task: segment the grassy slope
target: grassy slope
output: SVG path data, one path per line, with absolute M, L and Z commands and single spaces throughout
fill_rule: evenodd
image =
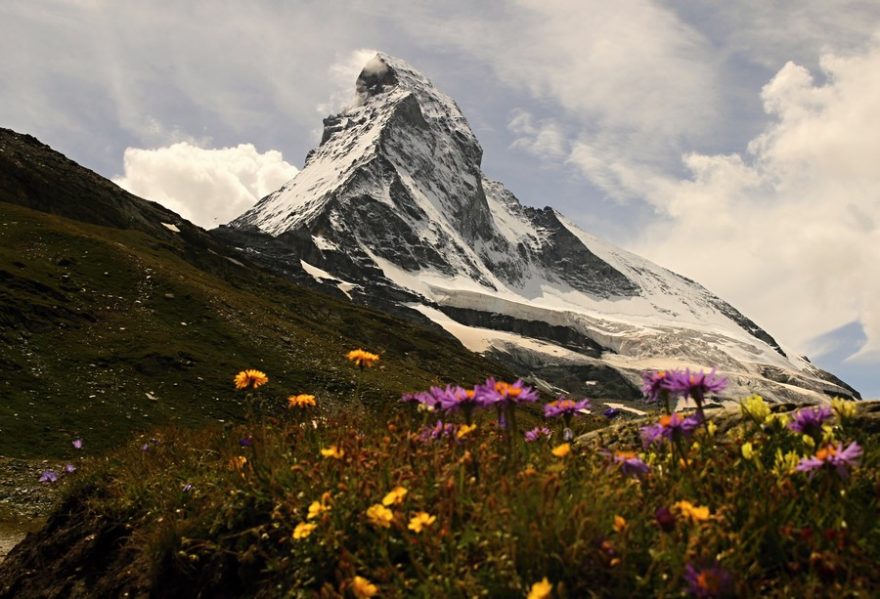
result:
M 259 368 L 268 372 L 278 393 L 309 391 L 326 398 L 349 397 L 356 383 L 354 374 L 339 358 L 356 345 L 395 356 L 364 377 L 365 399 L 388 400 L 403 391 L 446 380 L 473 382 L 502 368 L 463 350 L 457 343 L 433 332 L 295 286 L 255 269 L 236 264 L 211 249 L 159 238 L 145 232 L 92 225 L 0 202 L 0 455 L 65 457 L 73 437 L 82 435 L 93 449 L 114 447 L 135 432 L 169 422 L 196 424 L 241 415 L 241 403 L 228 393 L 232 374 L 245 367 Z

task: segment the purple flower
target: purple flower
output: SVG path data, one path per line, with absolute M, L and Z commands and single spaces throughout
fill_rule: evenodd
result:
M 824 422 L 832 418 L 833 414 L 831 407 L 826 405 L 822 405 L 809 408 L 803 408 L 797 411 L 788 425 L 791 430 L 802 434 L 817 435 L 821 435 Z
M 485 407 L 495 405 L 510 405 L 525 402 L 533 402 L 538 400 L 539 396 L 536 390 L 525 385 L 521 379 L 511 384 L 505 382 L 497 381 L 493 378 L 489 378 L 483 385 L 477 385 L 475 388 L 475 395 L 479 403 Z
M 626 476 L 640 478 L 645 475 L 650 471 L 650 467 L 633 452 L 625 451 L 617 451 L 613 456 L 613 464 L 620 466 L 621 472 Z
M 182 492 L 184 493 L 188 493 L 192 491 L 193 487 L 194 486 L 190 483 L 186 483 L 182 488 Z
M 610 420 L 620 415 L 621 411 L 617 408 L 609 407 L 603 413 L 604 417 Z
M 524 437 L 525 441 L 531 443 L 537 441 L 542 438 L 549 438 L 552 434 L 550 429 L 541 425 L 540 427 L 535 427 L 524 433 Z
M 548 418 L 561 416 L 565 416 L 567 419 L 583 410 L 588 410 L 591 406 L 590 400 L 586 399 L 575 401 L 561 396 L 556 400 L 544 405 L 544 416 Z
M 702 405 L 706 394 L 710 393 L 715 394 L 719 393 L 725 389 L 728 383 L 727 379 L 716 374 L 714 369 L 707 373 L 701 372 L 692 372 L 688 369 L 684 371 L 674 371 L 667 374 L 666 388 L 673 394 L 679 394 L 685 397 L 689 396 L 694 399 L 698 406 Z
M 151 446 L 150 445 L 149 443 L 145 443 L 141 446 L 141 450 L 144 452 L 145 452 L 149 451 Z
M 653 444 L 662 442 L 665 439 L 688 438 L 701 423 L 702 419 L 697 415 L 690 416 L 686 418 L 677 413 L 669 415 L 663 415 L 656 424 L 645 426 L 640 429 L 640 433 L 644 447 L 646 448 Z
M 251 435 L 247 435 L 247 436 L 240 439 L 239 442 L 240 446 L 245 447 L 252 447 L 253 445 L 253 438 Z
M 440 420 L 437 420 L 434 426 L 427 426 L 422 429 L 419 434 L 419 439 L 424 442 L 428 442 L 445 437 L 453 437 L 457 429 L 456 425 L 451 423 L 444 423 Z
M 692 595 L 701 598 L 712 598 L 728 596 L 733 592 L 733 580 L 731 575 L 716 563 L 708 567 L 697 567 L 692 564 L 688 564 L 685 569 L 684 577 L 688 585 L 688 589 Z
M 434 409 L 438 403 L 437 399 L 431 392 L 425 391 L 420 391 L 422 392 L 408 393 L 403 394 L 400 401 L 403 403 L 412 403 L 419 404 L 430 410 Z
M 58 475 L 53 469 L 49 469 L 42 472 L 38 482 L 45 483 L 55 483 L 58 479 Z
M 66 473 L 71 474 L 77 470 L 77 469 L 73 464 L 69 463 L 67 464 L 66 464 L 63 470 Z
M 79 438 L 72 440 L 72 444 L 74 448 L 78 450 L 83 448 L 83 440 Z
M 646 401 L 651 402 L 657 402 L 665 393 L 668 397 L 670 380 L 678 371 L 667 371 L 661 370 L 659 371 L 645 371 L 642 373 L 643 385 L 642 390 Z
M 848 468 L 857 464 L 862 454 L 862 449 L 857 442 L 852 442 L 844 449 L 841 442 L 836 446 L 829 445 L 819 450 L 814 456 L 801 459 L 796 468 L 798 472 L 809 472 L 811 477 L 816 470 L 820 469 L 824 466 L 834 468 L 842 479 L 848 478 L 849 473 Z
M 671 532 L 675 529 L 676 521 L 676 517 L 668 507 L 660 507 L 655 512 L 655 519 L 660 528 L 665 532 Z
M 479 401 L 474 390 L 465 389 L 459 386 L 446 386 L 445 388 L 431 387 L 431 393 L 441 408 L 447 411 L 452 411 L 458 409 L 471 410 L 481 404 Z

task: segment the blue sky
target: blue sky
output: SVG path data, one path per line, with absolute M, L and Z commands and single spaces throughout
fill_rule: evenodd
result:
M 230 219 L 294 174 L 320 135 L 321 119 L 349 101 L 358 70 L 375 49 L 406 59 L 458 102 L 484 147 L 484 171 L 505 183 L 525 204 L 556 207 L 591 232 L 697 280 L 736 306 L 787 345 L 843 377 L 869 397 L 880 397 L 880 167 L 880 4 L 872 1 L 692 1 L 688 2 L 549 0 L 494 2 L 351 1 L 131 2 L 120 0 L 8 0 L 0 5 L 0 125 L 32 134 L 90 168 L 208 227 Z

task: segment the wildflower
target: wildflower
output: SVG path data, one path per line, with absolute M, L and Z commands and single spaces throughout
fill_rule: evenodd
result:
M 355 576 L 352 582 L 351 589 L 357 599 L 368 599 L 374 596 L 378 593 L 378 587 L 365 578 L 359 576 Z
M 833 414 L 831 407 L 824 405 L 808 408 L 803 408 L 797 411 L 788 426 L 792 431 L 814 437 L 822 435 L 822 426 L 827 420 L 831 419 Z
M 618 534 L 623 532 L 627 526 L 627 522 L 625 518 L 619 515 L 615 515 L 613 522 L 613 528 Z
M 771 413 L 769 405 L 766 402 L 760 395 L 754 394 L 742 400 L 740 405 L 743 416 L 751 418 L 757 423 L 761 423 L 765 421 Z
M 834 410 L 840 420 L 843 421 L 851 419 L 856 415 L 856 405 L 854 401 L 846 400 L 839 397 L 834 397 L 831 402 L 832 409 Z
M 549 581 L 547 577 L 543 577 L 542 580 L 533 584 L 528 594 L 527 599 L 545 599 L 549 598 L 552 592 L 553 586 Z
M 151 446 L 149 443 L 145 443 L 141 446 L 141 450 L 142 452 L 146 452 L 150 450 Z
M 456 433 L 456 439 L 461 439 L 463 438 L 472 432 L 477 428 L 477 424 L 473 424 L 469 425 L 465 424 L 459 427 Z
M 657 402 L 660 398 L 668 398 L 669 392 L 669 382 L 671 373 L 663 370 L 657 371 L 646 371 L 642 373 L 643 385 L 642 390 L 646 401 L 653 403 Z
M 326 458 L 340 459 L 344 457 L 345 453 L 343 449 L 340 448 L 336 445 L 332 445 L 327 448 L 322 448 L 320 451 L 321 455 Z
M 544 405 L 544 416 L 548 418 L 562 416 L 568 418 L 584 410 L 588 410 L 591 406 L 590 399 L 585 399 L 577 401 L 561 397 Z
M 797 472 L 807 472 L 811 475 L 817 470 L 826 465 L 835 469 L 840 477 L 844 479 L 848 477 L 849 473 L 847 468 L 856 465 L 859 461 L 862 454 L 862 449 L 857 442 L 852 442 L 844 449 L 841 442 L 836 446 L 828 445 L 816 452 L 814 456 L 801 459 L 796 468 Z
M 730 574 L 716 563 L 707 568 L 698 568 L 691 564 L 688 564 L 685 569 L 684 577 L 688 584 L 689 590 L 694 596 L 702 598 L 709 598 L 722 597 L 728 595 L 732 592 L 732 587 L 733 581 Z
M 475 386 L 475 394 L 482 406 L 488 406 L 502 404 L 515 404 L 525 402 L 533 402 L 538 400 L 539 396 L 536 390 L 530 387 L 524 385 L 523 381 L 519 379 L 512 384 L 490 378 L 482 385 Z
M 717 430 L 717 426 L 714 422 L 710 421 L 707 426 L 707 432 L 709 436 L 713 436 L 716 434 Z
M 248 460 L 245 456 L 236 456 L 231 458 L 229 462 L 230 469 L 236 470 L 240 472 L 242 471 Z M 149 446 L 145 444 L 145 447 L 149 447 Z
M 524 433 L 524 437 L 525 441 L 531 443 L 536 441 L 543 437 L 548 439 L 552 434 L 550 429 L 541 425 L 540 427 L 535 427 Z
M 389 528 L 393 519 L 393 512 L 382 504 L 375 504 L 366 510 L 366 514 L 371 524 L 378 527 Z
M 269 379 L 264 372 L 253 369 L 247 369 L 238 373 L 234 378 L 234 382 L 236 389 L 242 390 L 251 387 L 255 389 L 267 383 Z
M 439 405 L 443 409 L 447 411 L 451 411 L 459 409 L 466 410 L 472 409 L 480 405 L 474 389 L 466 389 L 459 386 L 448 386 L 444 388 L 436 387 L 431 387 L 430 394 L 435 400 L 435 405 Z
M 438 404 L 437 398 L 430 391 L 420 391 L 422 392 L 405 393 L 401 396 L 400 403 L 417 403 L 419 411 L 433 411 Z
M 616 451 L 613 456 L 613 463 L 621 467 L 621 472 L 626 476 L 639 477 L 643 476 L 649 472 L 650 467 L 633 452 L 627 451 Z
M 741 447 L 741 453 L 744 459 L 751 461 L 754 457 L 754 450 L 751 442 L 745 442 Z
M 323 497 L 321 501 L 313 501 L 310 505 L 308 509 L 307 519 L 310 520 L 317 519 L 323 514 L 330 511 L 332 509 L 330 505 L 323 500 Z
M 309 536 L 318 525 L 310 523 L 304 522 L 300 522 L 294 529 L 291 537 L 295 540 L 300 540 L 305 538 Z
M 375 362 L 379 361 L 380 357 L 379 355 L 368 352 L 360 348 L 350 351 L 345 357 L 352 362 L 358 367 L 362 369 L 365 367 L 371 367 Z
M 382 506 L 388 506 L 401 504 L 408 492 L 407 489 L 401 486 L 397 486 L 388 493 L 385 496 L 382 501 Z
M 672 505 L 676 509 L 681 513 L 681 515 L 695 523 L 698 522 L 708 520 L 710 516 L 710 511 L 708 507 L 694 505 L 690 502 L 685 500 L 681 500 Z
M 194 487 L 192 483 L 186 483 L 181 489 L 183 493 L 188 493 L 192 491 Z
M 603 415 L 606 419 L 610 420 L 616 417 L 620 414 L 620 410 L 618 408 L 610 407 L 603 411 Z
M 411 519 L 408 525 L 408 529 L 413 531 L 416 533 L 421 533 L 424 527 L 430 527 L 436 520 L 436 516 L 434 516 L 422 511 L 415 514 Z
M 240 439 L 239 442 L 240 446 L 245 447 L 249 447 L 253 446 L 253 438 L 249 433 L 247 436 Z
M 77 438 L 72 441 L 72 445 L 75 449 L 80 450 L 83 446 L 83 442 L 81 438 Z
M 714 369 L 707 373 L 702 372 L 692 372 L 688 369 L 682 372 L 678 371 L 673 373 L 668 378 L 667 388 L 673 393 L 679 393 L 683 396 L 689 396 L 694 399 L 699 409 L 708 393 L 717 394 L 724 390 L 727 386 L 728 382 L 726 378 L 716 375 Z
M 291 395 L 287 398 L 288 404 L 288 408 L 303 408 L 316 405 L 315 396 L 307 394 L 300 394 L 298 395 Z
M 55 471 L 51 469 L 47 469 L 40 474 L 39 482 L 44 483 L 55 483 L 58 479 L 58 475 Z
M 784 455 L 780 449 L 776 449 L 773 469 L 773 473 L 778 476 L 789 475 L 795 471 L 800 461 L 800 456 L 792 450 Z
M 554 447 L 550 452 L 555 456 L 559 458 L 565 458 L 570 453 L 571 449 L 571 445 L 568 443 L 564 443 Z
M 65 473 L 70 474 L 76 471 L 77 469 L 73 464 L 69 463 L 67 464 L 66 464 L 63 470 Z
M 456 433 L 457 427 L 451 423 L 444 423 L 440 420 L 437 420 L 434 426 L 427 426 L 420 430 L 418 437 L 421 441 L 426 442 L 444 437 L 452 437 Z
M 640 432 L 644 447 L 648 447 L 653 444 L 661 442 L 664 439 L 671 439 L 686 438 L 690 436 L 695 428 L 701 423 L 701 419 L 698 415 L 690 416 L 686 418 L 677 413 L 672 413 L 674 414 L 661 416 L 657 424 L 641 427 Z
M 675 515 L 666 507 L 660 507 L 655 512 L 655 519 L 661 529 L 665 532 L 671 532 L 675 529 L 676 520 Z

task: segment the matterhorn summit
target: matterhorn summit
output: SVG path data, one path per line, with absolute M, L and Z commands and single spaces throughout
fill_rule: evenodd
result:
M 547 389 L 604 397 L 636 399 L 642 369 L 679 367 L 716 368 L 731 380 L 730 398 L 755 391 L 775 400 L 815 400 L 834 395 L 857 397 L 857 393 L 839 380 L 789 352 L 751 320 L 695 282 L 587 234 L 550 207 L 539 209 L 523 205 L 502 183 L 488 179 L 481 170 L 482 147 L 455 102 L 404 61 L 379 53 L 369 61 L 355 82 L 356 98 L 343 112 L 325 118 L 321 144 L 307 155 L 304 168 L 293 179 L 217 232 L 269 267 L 292 276 L 307 276 L 328 289 L 365 303 L 435 323 L 472 350 L 504 360 L 514 371 Z

